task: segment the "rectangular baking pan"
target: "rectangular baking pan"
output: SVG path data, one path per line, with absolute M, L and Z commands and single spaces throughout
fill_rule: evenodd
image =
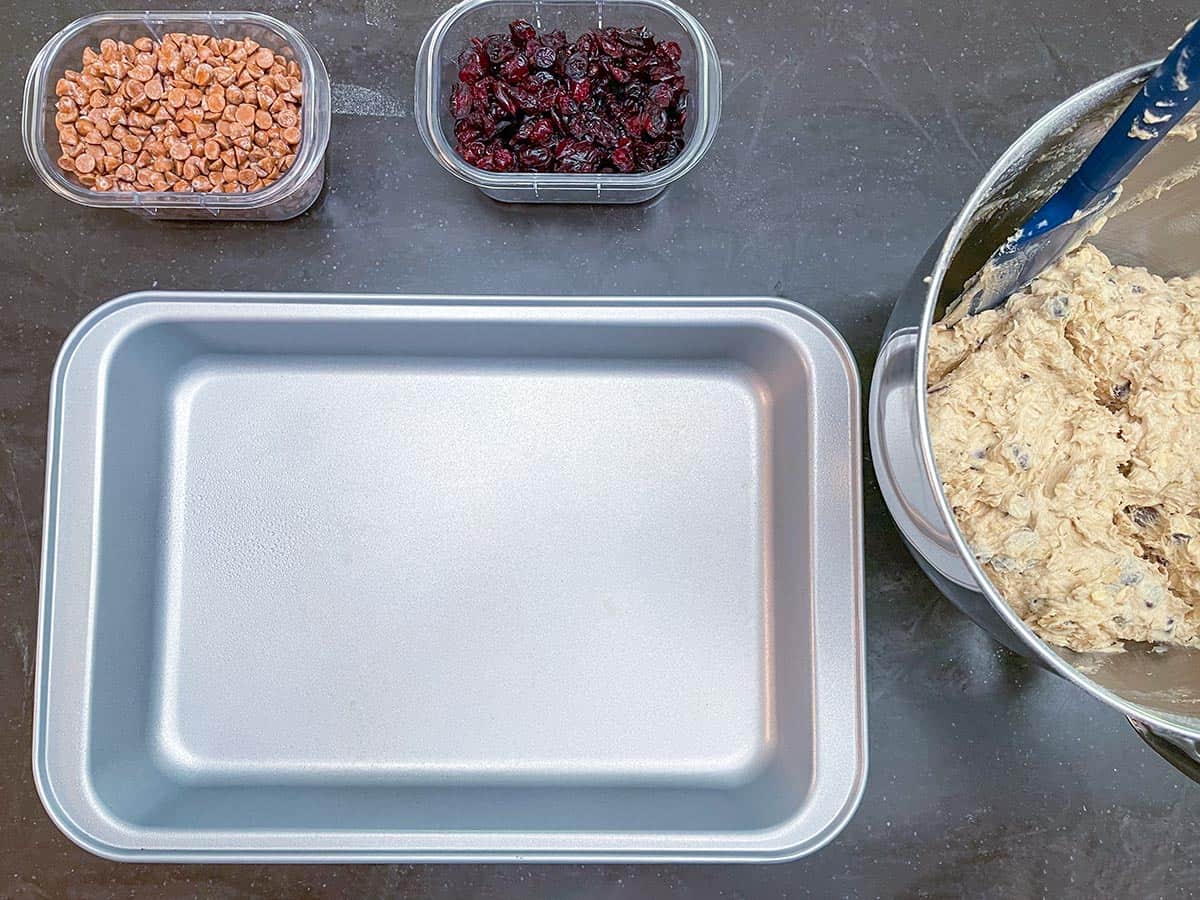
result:
M 53 377 L 34 738 L 35 779 L 49 815 L 80 846 L 111 859 L 178 861 L 765 861 L 795 858 L 828 842 L 855 810 L 866 771 L 858 380 L 847 346 L 824 320 L 788 300 L 570 299 L 140 293 L 113 300 L 90 315 L 66 341 Z

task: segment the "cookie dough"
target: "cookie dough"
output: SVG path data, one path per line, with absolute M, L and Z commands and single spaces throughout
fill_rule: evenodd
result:
M 1115 266 L 1096 247 L 1085 243 L 997 310 L 934 327 L 930 336 L 927 411 L 939 474 L 962 531 L 998 591 L 1030 626 L 1048 642 L 1080 651 L 1118 651 L 1126 640 L 1200 646 L 1200 316 L 1200 276 L 1165 280 L 1139 268 Z

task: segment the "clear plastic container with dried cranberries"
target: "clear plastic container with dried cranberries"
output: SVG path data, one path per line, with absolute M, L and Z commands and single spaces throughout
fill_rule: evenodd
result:
M 417 61 L 415 103 L 418 126 L 429 150 L 444 168 L 499 201 L 633 203 L 649 200 L 691 170 L 700 160 L 714 138 L 720 110 L 720 63 L 710 38 L 696 19 L 669 0 L 543 0 L 531 3 L 506 0 L 464 0 L 439 18 L 426 36 Z M 553 99 L 557 108 L 532 111 L 523 98 L 532 92 Z M 495 112 L 508 104 L 515 114 L 496 131 Z M 529 48 L 546 55 L 546 60 L 530 57 Z M 489 94 L 486 108 L 476 95 Z M 485 78 L 485 90 L 473 89 Z

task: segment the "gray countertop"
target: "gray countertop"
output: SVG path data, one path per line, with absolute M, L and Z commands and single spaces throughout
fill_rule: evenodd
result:
M 31 782 L 30 745 L 48 381 L 59 344 L 82 315 L 108 298 L 140 288 L 506 293 L 779 294 L 813 306 L 841 329 L 856 353 L 865 385 L 895 293 L 990 163 L 1025 126 L 1075 89 L 1162 51 L 1197 10 L 1179 2 L 1047 4 L 1018 0 L 987 4 L 862 0 L 822 3 L 692 1 L 723 57 L 725 106 L 716 141 L 700 167 L 656 202 L 634 209 L 497 205 L 444 173 L 421 144 L 411 113 L 413 62 L 422 35 L 444 2 L 298 0 L 249 4 L 299 27 L 322 53 L 335 86 L 327 190 L 305 217 L 277 225 L 166 225 L 68 205 L 38 183 L 21 150 L 19 114 L 24 73 L 40 45 L 67 22 L 96 8 L 68 0 L 8 5 L 0 38 L 0 266 L 0 710 L 0 895 L 7 897 L 231 897 L 351 896 L 600 898 L 870 896 L 1153 896 L 1185 893 L 1200 880 L 1200 792 L 1144 747 L 1126 723 L 1078 690 L 1001 649 L 939 596 L 903 549 L 865 461 L 870 773 L 862 806 L 845 831 L 825 850 L 793 864 L 769 866 L 123 866 L 89 856 L 62 837 L 43 812 Z

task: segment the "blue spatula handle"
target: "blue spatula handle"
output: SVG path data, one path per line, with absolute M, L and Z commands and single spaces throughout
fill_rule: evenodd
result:
M 1200 31 L 1193 22 L 1129 104 L 1118 120 L 1093 149 L 1077 171 L 1028 221 L 1013 246 L 1018 246 L 1046 231 L 1068 221 L 1079 212 L 1088 210 L 1111 193 L 1138 163 L 1200 99 Z

